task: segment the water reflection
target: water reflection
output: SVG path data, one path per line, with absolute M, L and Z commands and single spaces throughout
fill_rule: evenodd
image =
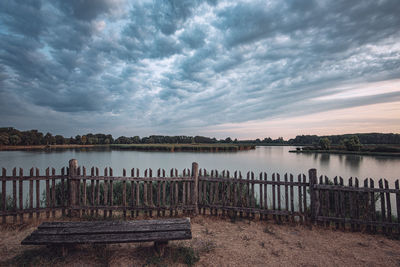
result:
M 358 172 L 359 169 L 363 159 L 363 156 L 355 155 L 346 155 L 345 157 L 345 161 L 346 167 L 349 167 L 352 171 L 357 172 Z
M 320 155 L 320 164 L 326 166 L 330 165 L 329 164 L 330 158 L 330 154 L 324 153 Z

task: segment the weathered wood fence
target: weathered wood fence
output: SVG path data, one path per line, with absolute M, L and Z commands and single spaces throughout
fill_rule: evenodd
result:
M 365 179 L 362 188 L 357 178 L 350 178 L 346 186 L 342 177 L 335 177 L 333 181 L 324 176 L 317 177 L 316 169 L 310 169 L 308 175 L 300 174 L 296 176 L 289 174 L 281 175 L 276 173 L 269 175 L 263 172 L 257 175 L 250 171 L 244 178 L 240 172 L 223 171 L 199 169 L 197 163 L 192 163 L 192 169 L 185 169 L 180 173 L 175 169 L 171 169 L 168 176 L 164 169 L 158 169 L 154 175 L 151 169 L 147 169 L 141 174 L 139 169 L 131 168 L 129 176 L 124 168 L 121 176 L 113 176 L 113 168 L 105 168 L 102 177 L 98 168 L 92 167 L 89 172 L 85 167 L 78 167 L 77 160 L 70 160 L 69 167 L 62 168 L 60 174 L 56 175 L 55 169 L 46 168 L 45 175 L 40 175 L 39 170 L 32 168 L 27 176 L 23 175 L 23 170 L 14 168 L 11 175 L 3 168 L 1 180 L 0 216 L 3 223 L 10 222 L 14 223 L 41 217 L 49 218 L 59 216 L 98 216 L 111 217 L 117 215 L 124 218 L 142 216 L 175 216 L 179 214 L 206 214 L 236 217 L 257 218 L 264 220 L 272 219 L 277 222 L 288 221 L 304 223 L 313 223 L 340 228 L 348 228 L 354 231 L 365 230 L 372 232 L 380 231 L 390 234 L 400 234 L 400 197 L 399 180 L 395 181 L 395 188 L 390 188 L 387 180 L 379 180 L 379 187 L 375 187 L 373 179 Z

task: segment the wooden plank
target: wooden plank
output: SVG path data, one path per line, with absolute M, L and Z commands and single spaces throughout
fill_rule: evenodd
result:
M 127 188 L 126 181 L 123 181 L 122 184 L 123 184 L 122 193 L 122 205 L 124 206 L 123 215 L 124 219 L 126 219 L 126 215 L 127 199 Z M 123 177 L 126 177 L 126 170 L 127 169 L 123 168 Z
M 233 190 L 233 207 L 237 207 L 238 205 L 238 182 L 237 171 L 234 172 Z M 234 218 L 238 217 L 237 216 L 237 214 L 236 210 L 233 214 Z
M 255 178 L 254 180 L 254 172 L 251 172 L 251 182 L 252 180 L 251 187 L 251 193 L 250 200 L 251 206 L 249 207 L 255 208 L 255 197 L 254 182 Z M 254 220 L 255 216 L 255 213 L 253 212 L 251 216 Z
M 55 174 L 55 170 L 56 169 L 52 168 L 52 182 L 51 195 L 51 199 L 52 205 L 51 205 L 53 210 L 52 213 L 52 217 L 55 218 L 56 214 L 56 209 L 55 211 L 56 205 L 56 185 Z
M 36 180 L 36 208 L 40 208 L 40 180 Z M 40 213 L 38 210 L 36 213 L 36 218 L 38 219 L 40 217 Z M 40 176 L 39 175 L 39 170 L 40 169 L 36 168 L 36 177 Z
M 100 204 L 100 181 L 98 180 L 96 180 L 96 206 L 99 206 Z M 99 214 L 99 209 L 97 208 L 95 209 L 96 215 L 97 217 Z M 96 175 L 100 174 L 99 173 L 99 170 L 96 166 L 95 172 L 96 170 Z
M 298 209 L 300 214 L 305 214 L 303 213 L 303 209 L 302 192 L 302 186 L 298 185 Z M 298 217 L 300 217 L 300 221 L 302 224 L 305 220 L 304 215 Z M 301 180 L 302 175 L 300 173 L 297 178 L 298 179 L 298 183 L 300 183 L 302 179 Z
M 153 183 L 151 179 L 149 182 L 149 189 L 148 187 L 149 193 L 149 205 L 151 209 L 150 208 L 149 214 L 151 218 L 152 216 L 152 210 L 150 210 L 154 207 L 153 202 Z M 152 177 L 152 169 L 149 169 L 149 177 Z
M 370 214 L 371 212 L 370 220 L 375 221 L 376 221 L 376 211 L 375 194 L 374 192 L 370 192 Z M 372 179 L 370 179 L 370 188 L 374 188 L 374 180 Z M 377 232 L 377 228 L 375 224 L 372 228 L 372 232 L 375 233 Z
M 163 190 L 162 197 L 162 206 L 164 209 L 162 211 L 162 216 L 165 216 L 166 214 L 166 210 L 165 210 L 167 207 L 167 195 L 166 191 L 167 193 L 166 187 L 167 189 L 167 183 L 168 182 L 164 181 L 162 183 L 162 192 Z M 165 175 L 164 176 L 165 178 Z
M 191 227 L 189 223 L 181 224 L 171 223 L 173 224 L 166 224 L 158 225 L 148 224 L 138 226 L 134 225 L 124 224 L 101 226 L 78 227 L 66 228 L 43 228 L 36 230 L 31 234 L 35 236 L 46 235 L 83 235 L 106 234 L 115 234 L 142 233 L 163 232 L 167 232 L 187 230 L 191 231 Z
M 349 201 L 350 215 L 350 219 L 353 220 L 355 218 L 354 213 L 354 201 L 353 197 L 354 193 L 353 192 L 349 192 Z M 353 187 L 353 184 L 352 177 L 351 177 L 348 182 L 349 187 Z M 355 232 L 355 226 L 353 222 L 351 225 L 351 231 Z
M 339 208 L 340 210 L 339 206 L 340 208 L 339 199 L 339 193 L 340 192 L 336 191 L 334 193 L 334 197 L 335 213 L 335 217 L 340 217 Z M 334 179 L 334 184 L 337 185 L 338 185 L 338 180 L 337 175 Z M 336 222 L 335 221 L 336 229 L 339 229 L 339 224 L 340 223 Z
M 357 193 L 355 195 L 355 214 L 356 220 L 359 220 L 360 216 L 360 195 L 361 194 Z M 359 181 L 357 177 L 355 177 L 355 189 L 358 189 L 359 187 Z M 360 231 L 361 224 L 356 224 L 357 228 L 357 231 Z
M 284 185 L 285 197 L 285 209 L 288 213 L 289 209 L 289 198 L 288 185 L 286 184 Z M 288 180 L 288 176 L 286 172 L 284 176 L 284 180 L 287 184 Z M 289 222 L 289 218 L 287 215 L 286 218 L 285 216 L 287 222 L 288 220 Z
M 91 206 L 95 206 L 95 180 L 91 179 Z M 95 170 L 93 166 L 91 169 L 91 176 L 92 178 L 95 174 Z M 93 216 L 94 216 L 95 209 L 91 209 L 90 213 L 92 217 Z
M 110 206 L 113 206 L 114 204 L 114 195 L 113 180 L 110 180 L 109 183 L 110 187 L 109 191 L 110 189 Z M 113 170 L 110 166 L 109 168 L 110 175 L 112 178 L 113 174 Z M 112 209 L 110 209 L 109 212 L 109 217 L 112 218 Z
M 219 183 L 220 185 L 219 180 L 218 172 L 219 171 L 215 170 L 215 176 L 218 180 L 213 184 L 214 186 L 214 194 L 213 203 L 218 205 L 219 203 Z M 218 215 L 218 210 L 217 207 L 214 211 L 216 216 Z
M 63 178 L 61 178 L 61 194 L 60 196 L 61 200 L 62 212 L 62 216 L 64 216 L 66 215 L 65 208 L 66 204 L 65 203 L 65 179 Z M 64 176 L 65 174 L 65 168 L 64 166 L 61 170 L 61 175 Z
M 323 190 L 318 190 L 318 196 L 319 204 L 320 204 L 318 208 L 318 213 L 319 215 L 323 215 L 324 213 L 324 202 L 325 204 L 324 198 L 324 194 Z M 319 180 L 319 184 L 323 184 L 323 175 L 320 175 Z M 320 223 L 321 226 L 324 224 Z
M 169 216 L 173 216 L 173 202 L 174 204 L 173 198 L 174 182 L 175 181 L 170 181 L 169 186 Z M 172 168 L 170 171 L 170 177 L 173 177 L 174 175 L 174 171 Z
M 34 203 L 33 196 L 33 189 L 34 185 L 33 184 L 33 180 L 29 180 L 29 207 L 32 211 L 33 207 L 33 201 Z M 30 170 L 30 177 L 34 177 L 34 169 L 33 166 Z M 33 212 L 30 212 L 29 215 L 29 219 L 32 219 L 33 217 Z
M 387 222 L 391 223 L 392 221 L 391 203 L 390 197 L 390 193 L 388 192 L 386 192 L 386 196 L 387 212 Z M 384 181 L 385 189 L 389 189 L 388 181 L 385 179 Z M 387 229 L 388 234 L 391 235 L 392 233 L 392 228 L 390 225 Z
M 41 223 L 38 227 L 39 229 L 44 228 L 69 228 L 78 227 L 76 228 L 87 227 L 102 226 L 106 227 L 112 225 L 128 225 L 140 227 L 142 225 L 153 224 L 151 225 L 174 224 L 185 224 L 190 223 L 190 218 L 169 218 L 165 219 L 158 219 L 146 220 L 120 221 L 116 220 L 96 221 L 73 221 L 75 222 L 70 221 L 46 222 Z
M 275 189 L 276 185 L 274 183 L 272 186 L 272 191 L 273 209 L 275 212 L 276 208 L 276 193 Z M 275 181 L 275 175 L 277 174 L 273 173 L 272 176 L 272 181 Z M 274 215 L 273 214 L 273 218 L 275 222 L 277 221 L 277 217 Z
M 51 200 L 50 191 L 50 171 L 49 166 L 45 171 L 47 179 L 46 180 L 46 208 L 50 208 L 50 198 Z M 49 218 L 50 216 L 50 211 L 46 211 L 46 218 Z
M 243 190 L 243 178 L 240 171 L 239 172 L 239 199 L 240 205 L 238 206 L 243 207 L 244 207 Z M 241 210 L 239 213 L 240 218 L 244 217 L 243 216 L 243 212 Z
M 277 198 L 278 210 L 280 211 L 282 210 L 281 205 L 281 188 L 279 184 L 277 186 Z M 276 177 L 276 178 L 279 183 L 280 179 L 280 174 L 278 173 L 277 172 Z M 278 222 L 281 223 L 282 221 L 282 216 L 280 215 L 278 215 Z
M 104 180 L 103 187 L 103 204 L 105 208 L 106 206 L 107 207 L 108 203 L 108 181 L 106 180 Z M 107 216 L 107 208 L 103 209 L 103 217 L 106 218 Z M 107 177 L 108 175 L 108 171 L 107 166 L 104 170 L 104 176 Z
M 264 199 L 263 190 L 263 185 L 261 184 L 259 184 L 259 197 L 260 195 L 259 201 L 259 205 L 260 209 L 264 209 L 264 204 L 263 197 Z M 263 178 L 263 174 L 264 173 L 260 172 L 259 176 L 259 180 L 260 182 Z M 260 213 L 260 220 L 263 220 L 263 214 Z
M 293 184 L 291 185 L 290 186 L 290 210 L 292 214 L 294 214 L 295 210 L 294 205 L 294 188 Z M 293 176 L 294 175 L 290 174 L 290 181 L 291 183 L 295 182 L 293 180 Z M 295 219 L 293 215 L 291 216 L 291 221 L 294 222 L 295 222 Z
M 137 182 L 136 185 L 136 208 L 137 208 L 136 212 L 136 216 L 139 216 L 139 209 L 137 209 L 141 206 L 140 197 L 140 182 Z M 138 176 L 140 171 L 137 167 L 136 171 L 137 176 Z
M 72 228 L 44 228 L 36 230 L 31 234 L 34 236 L 59 235 L 85 235 L 108 234 L 120 234 L 122 235 L 132 233 L 144 233 L 165 232 L 169 232 L 186 230 L 190 231 L 191 229 L 190 224 L 174 224 L 154 225 L 150 224 L 137 226 L 125 225 L 116 225 L 104 227 L 104 226 L 93 227 L 93 226 L 81 228 L 76 227 Z
M 245 207 L 251 207 L 250 204 L 251 204 L 250 201 L 250 172 L 247 172 L 246 188 L 245 195 L 246 202 L 245 203 Z M 250 216 L 250 212 L 247 212 L 246 215 L 247 218 L 251 217 Z
M 17 208 L 17 187 L 16 180 L 14 180 L 12 181 L 13 185 L 13 210 L 16 214 Z M 17 168 L 13 168 L 12 175 L 14 177 L 16 177 L 17 176 L 16 169 Z M 13 223 L 15 224 L 17 221 L 17 217 L 15 214 L 13 217 Z
M 21 211 L 20 216 L 20 223 L 23 223 L 24 219 L 23 214 L 24 207 L 23 206 L 23 169 L 21 168 L 19 168 L 19 201 L 19 210 Z
M 2 208 L 3 214 L 7 213 L 6 212 L 6 208 L 7 208 L 6 204 L 7 200 L 6 196 L 7 196 L 6 182 L 5 177 L 6 179 L 6 169 L 4 168 L 2 168 L 2 202 Z M 3 215 L 2 218 L 2 223 L 5 224 L 6 222 L 7 217 L 6 215 Z
M 145 233 L 110 234 L 82 235 L 52 235 L 46 236 L 36 235 L 32 235 L 26 238 L 21 244 L 24 245 L 35 245 L 58 244 L 76 244 L 99 243 L 107 244 L 114 243 L 123 243 L 138 242 L 161 241 L 176 240 L 191 239 L 191 232 L 187 230 L 181 231 L 173 231 Z
M 397 233 L 400 234 L 400 193 L 399 180 L 396 180 L 395 183 L 395 189 L 397 190 L 396 197 L 396 204 L 397 218 L 397 222 L 398 224 L 397 229 Z
M 381 211 L 381 221 L 383 224 L 386 220 L 386 217 L 385 196 L 383 192 L 380 193 Z M 383 181 L 381 178 L 379 181 L 379 188 L 383 189 Z M 382 229 L 383 233 L 386 233 L 386 227 L 384 226 L 382 226 Z
M 160 211 L 161 203 L 161 183 L 159 180 L 157 183 L 157 204 L 156 202 L 157 208 L 157 216 L 160 216 L 161 214 L 161 209 Z M 161 169 L 158 169 L 157 173 L 157 177 L 160 177 L 161 175 Z
M 147 208 L 148 206 L 148 192 L 147 181 L 144 181 L 143 184 L 143 206 Z M 148 175 L 148 169 L 145 169 L 145 173 L 144 175 L 147 179 Z M 148 214 L 148 212 L 146 208 L 144 212 L 145 214 L 146 217 Z
M 267 184 L 265 183 L 264 185 L 260 185 L 260 186 L 264 186 L 264 210 L 268 210 L 268 197 Z M 267 174 L 268 173 L 264 172 L 264 181 L 267 181 Z M 264 218 L 266 220 L 268 219 L 268 215 L 265 215 Z
M 324 190 L 324 195 L 325 193 L 324 199 L 325 197 L 324 206 L 324 210 L 323 216 L 330 216 L 331 205 L 330 196 L 330 191 L 328 190 Z M 329 185 L 329 179 L 326 175 L 324 180 L 326 185 Z M 328 221 L 326 221 L 325 224 L 326 227 L 328 227 L 330 226 L 330 222 Z
M 345 198 L 344 193 L 343 191 L 339 191 L 340 202 L 339 211 L 340 217 L 343 218 L 343 222 L 341 224 L 342 229 L 344 230 L 345 228 L 345 221 L 346 213 L 345 206 L 346 208 L 345 202 Z M 343 178 L 341 177 L 339 177 L 339 184 L 343 189 L 344 183 Z
M 175 200 L 174 206 L 175 216 L 179 215 L 178 214 L 178 207 L 179 203 L 178 194 L 179 192 L 178 183 L 177 181 L 173 184 L 175 184 L 175 188 L 174 189 L 175 193 L 174 202 Z M 178 176 L 177 170 L 175 168 L 175 176 Z
M 304 211 L 305 217 L 304 215 L 304 220 L 307 221 L 307 217 L 309 217 L 305 214 L 307 214 L 307 187 L 306 185 L 303 185 L 303 203 Z M 303 174 L 303 183 L 305 184 L 306 182 L 306 175 Z
M 87 184 L 86 171 L 86 167 L 83 166 L 82 168 L 83 170 L 83 175 L 82 180 L 83 184 L 82 201 L 82 205 L 85 207 L 87 207 L 87 187 L 86 189 Z M 85 214 L 86 210 L 84 209 L 82 209 L 82 214 Z
M 370 210 L 369 205 L 370 201 L 369 199 L 369 195 L 368 193 L 364 193 L 362 198 L 363 204 L 363 217 L 365 220 L 369 220 L 370 218 Z M 368 178 L 366 179 L 364 179 L 364 188 L 368 188 Z M 370 233 L 371 231 L 371 225 L 367 225 L 366 227 L 366 231 Z

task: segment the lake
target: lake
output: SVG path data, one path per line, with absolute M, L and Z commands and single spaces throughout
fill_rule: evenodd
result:
M 24 169 L 24 175 L 28 174 L 31 167 L 38 167 L 42 175 L 47 167 L 55 167 L 57 175 L 61 168 L 68 165 L 68 161 L 73 158 L 77 159 L 80 166 L 86 166 L 89 170 L 91 166 L 99 167 L 101 172 L 106 167 L 112 167 L 115 175 L 122 175 L 122 169 L 140 168 L 142 174 L 146 168 L 152 168 L 154 173 L 159 168 L 164 168 L 169 173 L 170 168 L 176 168 L 181 172 L 185 167 L 190 169 L 193 161 L 199 162 L 199 168 L 215 169 L 219 171 L 228 170 L 232 173 L 236 170 L 241 171 L 243 176 L 249 171 L 253 171 L 257 176 L 261 170 L 269 175 L 276 171 L 282 175 L 287 172 L 296 175 L 300 173 L 307 174 L 310 168 L 316 168 L 318 176 L 322 174 L 329 177 L 340 176 L 344 178 L 346 183 L 348 177 L 371 178 L 377 181 L 381 178 L 385 178 L 389 181 L 390 187 L 394 187 L 394 181 L 400 177 L 400 158 L 390 157 L 323 154 L 306 154 L 288 153 L 296 147 L 284 146 L 260 146 L 254 150 L 235 152 L 220 152 L 216 153 L 200 152 L 150 152 L 113 150 L 101 148 L 91 149 L 76 149 L 45 151 L 0 151 L 0 167 L 6 168 L 9 176 L 13 167 L 20 167 Z

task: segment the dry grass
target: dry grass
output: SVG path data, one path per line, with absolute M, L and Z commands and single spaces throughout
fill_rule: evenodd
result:
M 3 225 L 0 230 L 1 237 L 0 244 L 0 266 L 7 266 L 102 266 L 186 266 L 192 264 L 196 266 L 400 266 L 400 241 L 389 239 L 385 236 L 337 231 L 318 227 L 311 228 L 299 225 L 277 225 L 271 222 L 241 220 L 233 222 L 228 219 L 206 216 L 198 216 L 191 219 L 193 239 L 185 241 L 170 241 L 163 258 L 158 257 L 152 247 L 152 243 L 107 245 L 107 247 L 86 245 L 78 246 L 74 249 L 64 258 L 49 248 L 37 246 L 21 246 L 19 242 L 35 229 L 39 222 L 17 226 Z

